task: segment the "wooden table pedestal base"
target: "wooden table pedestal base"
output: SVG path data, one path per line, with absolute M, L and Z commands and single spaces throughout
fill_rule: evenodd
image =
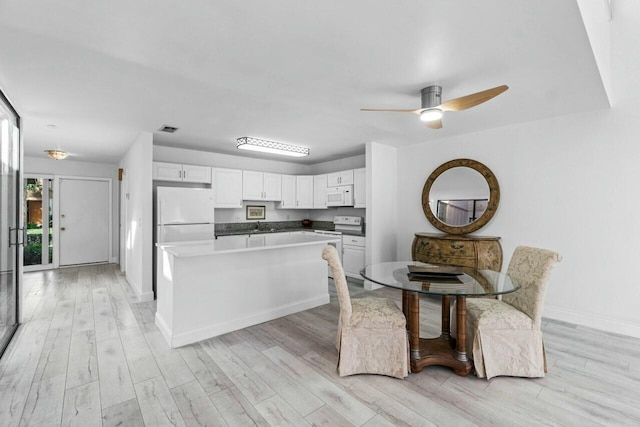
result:
M 440 337 L 430 339 L 420 338 L 420 321 L 419 312 L 420 296 L 418 292 L 403 291 L 403 311 L 407 320 L 407 326 L 409 334 L 411 371 L 415 373 L 420 372 L 425 366 L 438 365 L 451 367 L 456 375 L 467 376 L 473 368 L 473 362 L 467 358 L 466 349 L 466 297 L 462 295 L 456 295 L 457 307 L 456 306 L 457 339 L 451 338 L 450 325 L 450 296 L 442 296 L 442 332 Z

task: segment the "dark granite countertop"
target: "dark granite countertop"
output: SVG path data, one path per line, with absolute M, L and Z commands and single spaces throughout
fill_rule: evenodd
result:
M 223 236 L 244 235 L 267 234 L 286 232 L 309 231 L 321 230 L 334 231 L 334 224 L 330 221 L 314 221 L 310 227 L 303 227 L 301 221 L 281 221 L 277 222 L 243 223 L 228 223 L 216 224 L 215 238 Z M 351 232 L 342 232 L 343 235 L 365 236 L 365 233 Z

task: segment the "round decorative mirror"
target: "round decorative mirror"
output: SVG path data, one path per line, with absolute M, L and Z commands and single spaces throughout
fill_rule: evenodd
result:
M 451 234 L 468 234 L 478 230 L 489 222 L 495 213 L 499 204 L 500 192 L 497 179 L 490 169 L 480 162 L 469 159 L 457 159 L 442 164 L 431 173 L 424 185 L 422 195 L 422 205 L 425 215 L 431 224 L 439 230 Z

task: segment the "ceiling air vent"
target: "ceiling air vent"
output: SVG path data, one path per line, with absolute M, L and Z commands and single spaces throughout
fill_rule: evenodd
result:
M 172 133 L 176 132 L 179 129 L 176 127 L 165 125 L 163 125 L 160 129 L 159 127 L 159 131 L 163 132 Z

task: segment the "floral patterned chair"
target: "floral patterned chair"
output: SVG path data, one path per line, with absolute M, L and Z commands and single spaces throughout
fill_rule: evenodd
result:
M 477 377 L 489 379 L 496 376 L 544 377 L 547 370 L 541 323 L 542 310 L 546 289 L 553 265 L 561 260 L 560 254 L 548 250 L 519 246 L 515 250 L 506 273 L 521 285 L 521 289 L 513 293 L 504 295 L 502 299 L 468 298 L 466 303 L 467 311 L 467 352 L 473 359 Z M 455 317 L 451 322 L 455 333 Z
M 344 376 L 364 373 L 385 375 L 398 378 L 403 378 L 407 376 L 409 371 L 409 352 L 405 317 L 393 300 L 378 298 L 358 298 L 351 300 L 345 275 L 336 248 L 327 244 L 323 249 L 322 256 L 327 261 L 333 272 L 340 308 L 336 345 L 339 354 L 337 368 L 339 375 Z

